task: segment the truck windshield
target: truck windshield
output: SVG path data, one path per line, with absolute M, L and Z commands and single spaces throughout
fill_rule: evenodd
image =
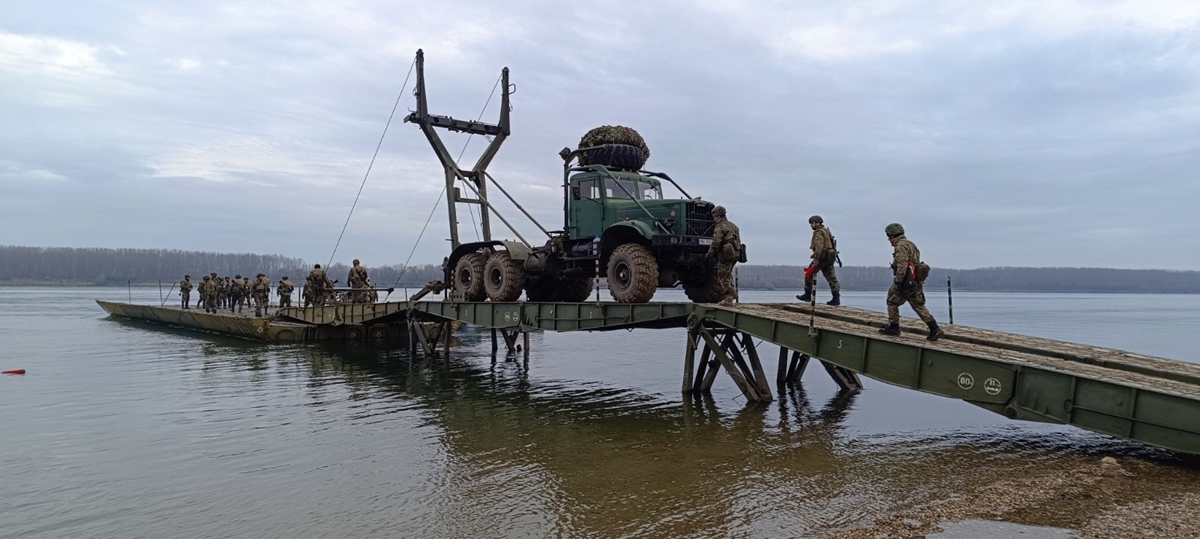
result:
M 661 189 L 651 184 L 634 180 L 618 179 L 610 179 L 606 179 L 606 194 L 608 199 L 628 199 L 632 198 L 641 199 L 662 199 Z

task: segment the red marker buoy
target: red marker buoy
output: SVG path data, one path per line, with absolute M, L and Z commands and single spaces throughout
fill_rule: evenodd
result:
M 22 375 L 26 374 L 26 369 L 15 369 L 13 370 L 8 370 L 4 371 L 0 374 L 9 375 Z

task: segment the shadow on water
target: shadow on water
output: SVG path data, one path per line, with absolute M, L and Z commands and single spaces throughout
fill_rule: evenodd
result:
M 762 405 L 723 405 L 707 395 L 673 402 L 629 390 L 575 381 L 531 380 L 527 362 L 454 354 L 448 359 L 410 361 L 405 352 L 366 346 L 306 346 L 302 350 L 313 384 L 344 383 L 357 398 L 399 398 L 416 402 L 441 433 L 438 441 L 454 463 L 449 474 L 473 488 L 446 495 L 448 505 L 483 503 L 492 496 L 546 498 L 553 507 L 559 531 L 600 530 L 612 536 L 661 535 L 684 536 L 737 529 L 770 534 L 780 530 L 845 528 L 885 512 L 903 509 L 972 490 L 1034 470 L 1077 466 L 1114 453 L 1164 459 L 1161 453 L 1117 441 L 1096 445 L 1094 436 L 1015 435 L 951 432 L 866 437 L 845 426 L 860 394 L 847 392 L 816 400 L 802 386 L 787 388 L 775 402 Z M 468 334 L 463 337 L 467 345 L 483 342 Z

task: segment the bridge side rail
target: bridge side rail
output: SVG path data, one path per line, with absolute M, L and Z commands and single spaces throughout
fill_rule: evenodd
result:
M 889 384 L 970 402 L 1013 419 L 1060 423 L 1178 451 L 1200 454 L 1200 400 L 1153 389 L 1143 384 L 1128 384 L 1082 376 L 1071 371 L 1078 368 L 1065 362 L 1062 369 L 1007 359 L 1001 350 L 993 357 L 968 355 L 955 350 L 956 346 L 871 336 L 873 328 L 865 328 L 861 334 L 840 325 L 835 330 L 819 320 L 815 331 L 787 316 L 771 316 L 697 304 L 688 327 L 711 321 L 787 348 L 807 354 Z

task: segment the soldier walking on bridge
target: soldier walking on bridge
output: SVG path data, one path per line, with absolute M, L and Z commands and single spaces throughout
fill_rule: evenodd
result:
M 716 265 L 716 278 L 721 297 L 720 305 L 731 305 L 738 297 L 738 292 L 733 282 L 732 271 L 734 264 L 739 260 L 741 253 L 740 231 L 738 227 L 726 218 L 726 209 L 722 206 L 715 206 L 712 211 L 712 215 L 716 224 L 710 247 L 705 256 L 707 260 Z
M 367 270 L 361 265 L 359 259 L 354 259 L 352 268 L 349 270 L 347 282 L 354 289 L 351 293 L 351 301 L 354 303 L 367 303 L 369 295 L 360 289 L 369 287 Z
M 230 289 L 230 308 L 231 312 L 240 312 L 245 304 L 246 293 L 245 290 L 245 281 L 240 274 L 237 274 L 232 282 Z
M 190 309 L 190 295 L 193 288 L 193 285 L 190 280 L 190 275 L 185 275 L 179 284 L 181 299 L 181 305 L 183 309 Z
M 919 251 L 915 244 L 906 238 L 903 226 L 898 223 L 891 223 L 885 227 L 885 232 L 894 249 L 892 267 L 894 274 L 893 283 L 889 289 L 887 299 L 888 326 L 878 331 L 882 334 L 892 336 L 901 335 L 899 307 L 907 302 L 917 314 L 930 328 L 926 339 L 934 342 L 945 334 L 925 305 L 925 297 L 923 291 L 923 282 L 928 277 L 929 266 L 921 261 Z
M 256 317 L 260 317 L 269 314 L 269 297 L 271 286 L 271 282 L 263 273 L 259 273 L 256 278 L 253 284 L 252 289 Z
M 814 215 L 809 218 L 808 222 L 813 231 L 812 238 L 810 242 L 811 256 L 811 261 L 805 272 L 805 291 L 803 295 L 796 296 L 800 302 L 811 302 L 816 283 L 816 272 L 820 271 L 827 281 L 830 287 L 832 298 L 826 305 L 840 306 L 840 285 L 837 278 L 834 266 L 839 257 L 836 248 L 836 242 L 830 230 L 824 226 L 822 216 Z
M 283 276 L 277 287 L 277 291 L 280 301 L 279 306 L 280 308 L 291 307 L 291 298 L 294 288 L 294 284 L 289 280 L 288 276 Z
M 306 289 L 314 306 L 323 306 L 328 292 L 334 286 L 319 263 L 315 264 L 306 280 Z
M 203 303 L 206 313 L 216 313 L 217 309 L 217 305 L 218 285 L 215 278 L 208 276 L 204 276 L 201 288 L 203 299 Z

